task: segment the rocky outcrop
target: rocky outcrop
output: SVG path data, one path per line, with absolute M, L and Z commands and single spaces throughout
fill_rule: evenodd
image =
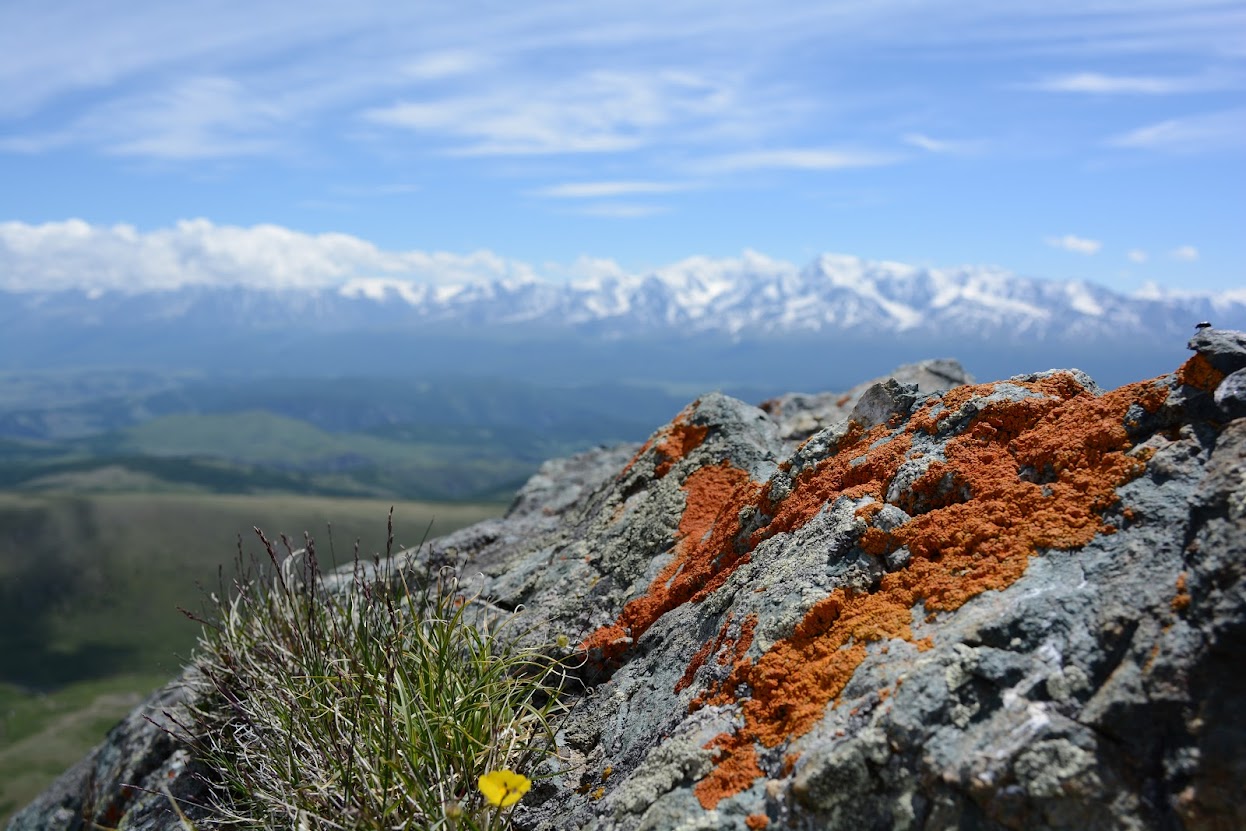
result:
M 918 393 L 929 393 L 972 383 L 974 379 L 957 361 L 950 359 L 932 359 L 898 367 L 887 376 L 864 382 L 843 393 L 823 392 L 814 394 L 790 393 L 765 401 L 758 406 L 775 420 L 780 436 L 789 444 L 799 443 L 820 430 L 833 425 L 848 417 L 866 392 L 889 378 L 901 384 L 914 384 Z
M 788 414 L 815 409 L 781 399 L 766 412 L 718 394 L 694 402 L 641 447 L 603 450 L 548 464 L 521 492 L 508 516 L 438 539 L 409 558 L 457 563 L 499 607 L 524 608 L 544 639 L 566 634 L 583 659 L 587 689 L 558 734 L 560 754 L 515 813 L 521 829 L 843 829 L 1233 829 L 1246 827 L 1246 585 L 1246 419 L 1240 418 L 1246 337 L 1203 329 L 1191 343 L 1197 354 L 1171 375 L 1105 392 L 1080 371 L 1054 371 L 932 393 L 893 379 L 860 391 L 845 418 L 824 420 L 801 444 Z M 110 826 L 174 829 L 172 817 L 154 817 L 161 782 L 189 788 L 188 760 L 171 745 L 135 745 L 126 726 L 14 822 L 14 829 L 79 827 L 84 806 L 117 805 Z M 129 754 L 146 759 L 124 778 L 107 760 Z M 120 801 L 121 781 L 142 786 Z

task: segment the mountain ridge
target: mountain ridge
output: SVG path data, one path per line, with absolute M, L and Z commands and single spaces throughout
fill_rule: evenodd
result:
M 1218 317 L 1217 325 L 1246 324 L 1246 293 L 1199 294 L 1150 289 L 1130 296 L 1081 280 L 1055 281 L 1025 277 L 991 266 L 932 268 L 825 253 L 803 268 L 748 253 L 739 260 L 694 258 L 641 274 L 610 273 L 562 282 L 531 276 L 451 282 L 420 282 L 389 277 L 355 277 L 333 287 L 265 289 L 237 286 L 189 285 L 171 289 L 133 291 L 78 288 L 43 292 L 0 291 L 0 315 L 32 327 L 65 323 L 98 328 L 122 317 L 133 323 L 246 328 L 296 321 L 342 330 L 362 326 L 464 325 L 502 328 L 534 326 L 612 337 L 677 333 L 761 337 L 802 334 L 891 332 L 918 335 L 955 331 L 974 338 L 1061 340 L 1096 338 L 1114 340 L 1138 334 L 1177 336 L 1203 318 Z

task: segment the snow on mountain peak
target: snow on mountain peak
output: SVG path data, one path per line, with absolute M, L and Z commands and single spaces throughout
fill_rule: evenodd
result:
M 1078 281 L 1065 283 L 1065 292 L 1071 307 L 1077 311 L 1090 316 L 1101 316 L 1104 312 L 1104 308 L 1092 295 L 1087 285 Z
M 93 320 L 117 304 L 126 304 L 124 316 L 147 320 L 224 316 L 235 321 L 272 320 L 284 315 L 323 319 L 327 325 L 350 326 L 375 317 L 390 326 L 442 323 L 474 326 L 534 325 L 549 329 L 571 327 L 605 336 L 716 333 L 732 336 L 770 337 L 801 333 L 915 333 L 1013 339 L 1076 338 L 1185 331 L 1198 320 L 1212 318 L 1219 324 L 1246 325 L 1246 290 L 1210 295 L 1185 294 L 1149 286 L 1129 297 L 1085 282 L 1053 282 L 1022 277 L 996 267 L 933 268 L 826 253 L 803 268 L 747 250 L 735 258 L 692 257 L 645 273 L 627 273 L 612 262 L 584 260 L 561 273 L 561 280 L 543 278 L 507 262 L 486 263 L 496 276 L 465 275 L 462 279 L 425 280 L 392 273 L 350 278 L 331 291 L 287 286 L 270 289 L 203 285 L 143 292 L 25 291 L 10 294 L 28 314 L 39 315 L 55 307 L 58 320 Z

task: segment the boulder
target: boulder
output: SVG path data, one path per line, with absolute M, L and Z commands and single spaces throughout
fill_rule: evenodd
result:
M 470 585 L 504 609 L 522 608 L 542 640 L 566 636 L 581 660 L 584 689 L 557 734 L 560 757 L 513 815 L 520 829 L 1077 829 L 1234 829 L 1246 827 L 1246 585 L 1246 419 L 1232 418 L 1238 393 L 1216 395 L 1226 376 L 1242 368 L 1234 352 L 1243 334 L 1203 330 L 1192 345 L 1201 350 L 1172 374 L 1105 392 L 1078 371 L 1051 371 L 935 392 L 899 379 L 871 385 L 817 416 L 818 428 L 804 437 L 789 416 L 812 409 L 787 397 L 763 410 L 715 393 L 696 400 L 639 448 L 606 448 L 546 465 L 520 493 L 508 515 L 444 537 L 405 555 L 413 566 L 455 562 Z M 194 761 L 137 714 L 10 825 L 11 829 L 86 827 L 84 817 L 112 827 L 175 830 L 159 785 L 191 789 Z M 178 705 L 172 686 L 141 711 L 155 714 Z

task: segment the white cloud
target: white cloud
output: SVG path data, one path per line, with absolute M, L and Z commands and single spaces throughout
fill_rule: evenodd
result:
M 621 203 L 608 202 L 604 203 L 592 204 L 576 209 L 576 213 L 591 216 L 610 218 L 641 218 L 667 212 L 668 208 L 659 205 L 635 203 Z
M 785 57 L 807 55 L 810 43 L 836 43 L 836 51 L 891 49 L 968 47 L 980 52 L 1094 54 L 1122 51 L 1240 58 L 1241 3 L 1166 0 L 1095 2 L 1088 12 L 1085 0 L 1017 0 L 1004 4 L 965 3 L 923 4 L 905 0 L 821 4 L 647 0 L 602 4 L 532 2 L 488 13 L 478 4 L 288 2 L 284 0 L 233 2 L 148 3 L 0 3 L 0 116 L 38 111 L 84 90 L 110 94 L 141 81 L 189 72 L 299 82 L 304 90 L 334 85 L 347 73 L 363 82 L 352 101 L 356 108 L 393 97 L 396 80 L 436 81 L 496 68 L 490 87 L 511 83 L 514 66 L 534 66 L 539 55 L 548 70 L 543 82 L 584 73 L 587 67 L 705 66 L 710 61 L 721 67 L 757 62 L 769 76 Z M 1046 79 L 1051 83 L 1080 78 L 1113 78 L 1090 73 Z M 808 73 L 815 86 L 826 76 Z M 1164 81 L 1143 76 L 1133 83 Z
M 551 186 L 532 191 L 533 195 L 557 199 L 603 198 L 643 194 L 660 194 L 685 190 L 690 186 L 680 183 L 637 181 L 600 181 L 598 182 L 577 182 Z
M 264 288 L 320 288 L 334 286 L 354 278 L 376 276 L 438 282 L 456 282 L 509 278 L 532 278 L 532 269 L 524 263 L 505 259 L 485 250 L 463 255 L 443 252 L 385 251 L 362 239 L 341 233 L 310 235 L 271 224 L 250 227 L 218 226 L 205 219 L 185 220 L 170 228 L 141 232 L 129 225 L 97 226 L 74 219 L 37 225 L 15 222 L 0 223 L 0 289 L 19 291 L 56 290 L 72 288 L 96 288 L 128 291 L 167 289 L 191 285 L 237 285 Z
M 278 145 L 271 132 L 272 126 L 286 118 L 281 108 L 250 93 L 234 80 L 220 77 L 201 77 L 190 79 L 160 94 L 121 102 L 98 113 L 83 125 L 84 130 L 96 132 L 110 153 L 162 159 L 192 159 L 269 153 Z
M 1144 250 L 1138 249 L 1132 249 L 1125 254 L 1131 262 L 1138 264 L 1142 264 L 1148 261 L 1149 257 L 1148 253 Z
M 1162 95 L 1199 89 L 1201 84 L 1206 86 L 1207 80 L 1169 78 L 1153 76 L 1132 76 L 1108 75 L 1092 72 L 1084 72 L 1052 76 L 1033 84 L 1029 88 L 1043 91 L 1106 95 L 1120 94 Z
M 270 154 L 280 146 L 277 128 L 293 115 L 230 78 L 202 76 L 184 79 L 158 92 L 135 95 L 110 101 L 91 111 L 63 129 L 47 133 L 11 136 L 0 141 L 0 149 L 23 153 L 37 153 L 70 145 L 91 145 L 113 155 L 142 157 L 163 160 L 190 160 Z
M 1221 150 L 1240 150 L 1243 146 L 1242 137 L 1246 135 L 1246 109 L 1170 119 L 1145 126 L 1113 137 L 1108 140 L 1108 145 L 1125 148 L 1163 151 L 1177 153 L 1191 153 Z
M 682 71 L 609 72 L 599 71 L 575 76 L 558 83 L 508 84 L 485 91 L 433 100 L 407 101 L 365 111 L 364 118 L 374 124 L 436 135 L 456 142 L 451 151 L 460 155 L 515 155 L 620 152 L 652 144 L 676 129 L 694 135 L 706 126 L 738 117 L 740 104 L 728 87 Z
M 295 63 L 329 77 L 341 71 L 342 59 L 360 54 L 390 69 L 405 64 L 437 71 L 456 69 L 455 56 L 466 54 L 501 56 L 527 51 L 547 54 L 577 48 L 597 59 L 623 47 L 643 49 L 643 56 L 721 52 L 735 59 L 747 53 L 751 60 L 787 53 L 792 46 L 834 41 L 837 49 L 967 44 L 982 50 L 1045 50 L 1077 55 L 1161 49 L 1167 54 L 1240 56 L 1241 6 L 1238 2 L 1137 1 L 1017 0 L 1004 4 L 966 3 L 925 4 L 904 0 L 810 4 L 647 0 L 612 4 L 530 3 L 489 14 L 478 4 L 288 2 L 284 0 L 251 0 L 243 2 L 0 3 L 0 106 L 26 111 L 77 90 L 97 89 L 188 64 L 226 73 L 241 65 L 268 67 L 277 62 Z
M 923 133 L 910 133 L 903 136 L 902 140 L 907 144 L 932 153 L 954 155 L 968 155 L 979 152 L 985 147 L 984 142 L 977 140 L 957 140 L 935 139 Z
M 479 54 L 466 51 L 435 51 L 421 56 L 405 64 L 402 69 L 403 75 L 414 80 L 423 81 L 437 80 L 470 74 L 487 67 L 490 62 Z
M 333 188 L 333 192 L 346 196 L 367 198 L 401 196 L 418 192 L 422 189 L 418 184 L 397 182 L 368 185 L 340 185 Z
M 0 128 L 2 149 L 34 153 L 74 144 L 130 156 L 191 160 L 262 154 L 276 156 L 329 139 L 362 137 L 350 113 L 367 113 L 374 139 L 377 125 L 414 130 L 452 152 L 477 156 L 616 152 L 695 145 L 722 156 L 757 146 L 794 146 L 824 134 L 830 144 L 878 133 L 881 102 L 894 102 L 895 84 L 843 79 L 860 54 L 916 55 L 924 63 L 968 50 L 983 56 L 1081 55 L 1096 51 L 1240 57 L 1240 10 L 1229 2 L 1200 2 L 1196 13 L 1177 0 L 1095 2 L 1091 14 L 1077 0 L 1019 0 L 1005 4 L 917 4 L 907 0 L 818 4 L 647 0 L 599 5 L 536 1 L 488 14 L 477 4 L 283 2 L 266 0 L 159 3 L 0 3 Z M 1046 78 L 1052 88 L 1149 91 L 1209 85 L 1215 80 L 1085 73 Z M 911 133 L 908 142 L 929 152 L 972 152 L 974 144 Z M 845 165 L 824 161 L 755 158 L 753 166 L 827 170 Z M 930 72 L 929 95 L 947 95 L 938 72 Z M 812 59 L 809 47 L 817 42 L 837 45 Z M 404 152 L 428 150 L 404 135 Z
M 0 151 L 11 153 L 26 154 L 39 154 L 74 143 L 75 139 L 73 133 L 66 130 L 37 134 L 0 136 Z
M 1199 260 L 1200 253 L 1196 247 L 1189 245 L 1183 245 L 1171 251 L 1170 255 L 1173 259 L 1190 262 Z
M 893 154 L 818 148 L 786 148 L 728 154 L 708 159 L 699 166 L 709 170 L 725 172 L 765 169 L 828 170 L 846 169 L 889 165 L 899 162 L 901 158 Z
M 1045 242 L 1050 246 L 1085 255 L 1094 255 L 1101 249 L 1102 245 L 1101 241 L 1084 238 L 1071 234 L 1067 234 L 1061 237 L 1048 237 Z

